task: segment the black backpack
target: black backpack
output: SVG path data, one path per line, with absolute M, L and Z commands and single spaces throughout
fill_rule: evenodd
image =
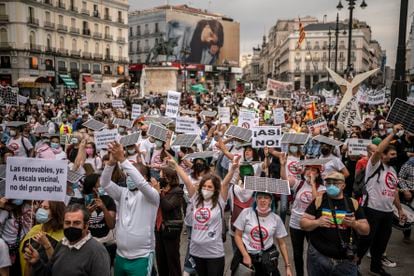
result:
M 365 180 L 366 172 L 366 168 L 363 168 L 360 172 L 355 175 L 353 187 L 353 194 L 355 198 L 361 198 L 365 193 L 366 195 L 366 185 L 374 176 L 378 174 L 378 178 L 379 178 L 381 170 L 385 169 L 381 161 L 380 165 L 370 177 L 369 176 L 366 182 Z

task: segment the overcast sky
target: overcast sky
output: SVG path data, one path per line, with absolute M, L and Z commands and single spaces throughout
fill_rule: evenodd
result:
M 270 27 L 274 25 L 278 19 L 288 19 L 302 17 L 308 15 L 317 17 L 321 22 L 325 13 L 327 16 L 327 21 L 335 21 L 337 9 L 336 11 L 337 0 L 228 0 L 195 0 L 189 1 L 169 0 L 170 5 L 185 4 L 198 8 L 206 9 L 229 16 L 240 23 L 240 31 L 241 35 L 240 48 L 241 54 L 250 53 L 253 46 L 261 44 L 264 32 L 268 33 Z M 373 38 L 379 41 L 382 48 L 386 50 L 387 54 L 387 64 L 394 68 L 397 48 L 398 36 L 400 0 L 365 0 L 368 6 L 364 11 L 358 6 L 363 0 L 357 0 L 358 5 L 354 12 L 355 18 L 366 22 L 371 26 Z M 130 10 L 145 9 L 160 5 L 166 4 L 167 0 L 130 0 Z M 409 1 L 407 35 L 407 40 L 412 20 L 411 15 L 414 11 L 413 1 Z M 349 15 L 348 9 L 342 9 L 339 15 L 341 19 L 346 19 Z M 347 6 L 346 1 L 342 0 L 343 5 Z

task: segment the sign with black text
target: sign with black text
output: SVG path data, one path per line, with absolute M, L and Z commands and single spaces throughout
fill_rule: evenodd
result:
M 259 127 L 253 127 L 252 130 L 252 147 L 254 148 L 275 147 L 280 147 L 281 143 L 280 143 L 282 136 L 281 126 L 261 126 Z
M 180 104 L 181 93 L 180 92 L 172 91 L 168 91 L 168 93 L 166 105 L 166 110 L 165 115 L 168 117 L 174 118 L 178 116 L 178 115 Z

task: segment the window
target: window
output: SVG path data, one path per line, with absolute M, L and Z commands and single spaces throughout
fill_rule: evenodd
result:
M 33 7 L 28 7 L 29 18 L 32 19 L 35 17 L 34 11 Z
M 109 16 L 109 8 L 105 8 L 104 12 L 105 10 L 105 17 L 108 18 Z
M 122 12 L 120 11 L 118 11 L 118 19 L 121 20 L 122 20 Z
M 137 28 L 137 36 L 141 35 L 141 26 L 138 25 Z
M 82 66 L 82 72 L 84 72 L 89 73 L 90 71 L 90 65 L 86 63 L 83 63 Z
M 155 23 L 155 33 L 158 33 L 159 31 L 159 24 L 157 23 Z
M 94 32 L 98 33 L 99 31 L 99 26 L 96 22 L 94 25 Z
M 82 9 L 86 10 L 87 8 L 87 2 L 86 1 L 82 1 Z
M 339 52 L 339 58 L 344 58 L 344 52 Z
M 133 29 L 131 26 L 129 29 L 129 36 L 133 36 Z
M 149 31 L 148 26 L 148 24 L 145 24 L 144 27 L 145 34 L 146 33 L 150 32 Z
M 5 28 L 1 29 L 0 30 L 0 43 L 6 43 L 8 42 L 8 38 L 7 29 L 3 29 Z
M 77 47 L 77 43 L 76 39 L 72 39 L 72 51 L 76 51 Z
M 6 11 L 5 4 L 0 4 L 0 15 L 6 15 Z
M 45 21 L 47 22 L 51 22 L 50 17 L 50 13 L 51 12 L 47 11 L 45 13 Z
M 118 31 L 118 37 L 121 38 L 122 38 L 122 29 L 119 28 Z
M 1 56 L 0 59 L 0 68 L 11 68 L 10 56 Z
M 323 52 L 323 58 L 325 59 L 327 57 L 327 53 L 325 52 Z
M 72 28 L 76 28 L 76 19 L 75 18 L 71 18 L 71 26 Z
M 133 50 L 133 42 L 130 42 L 129 45 L 129 52 L 132 52 Z
M 63 19 L 64 19 L 62 15 L 59 15 L 58 17 L 58 21 L 60 25 L 63 25 L 64 24 Z
M 105 26 L 105 35 L 109 35 L 109 29 L 110 31 L 109 27 L 110 26 Z
M 158 38 L 155 38 L 155 45 L 158 45 Z
M 46 43 L 46 47 L 49 51 L 51 48 L 52 43 L 51 36 L 49 33 L 47 36 Z
M 70 70 L 73 71 L 78 71 L 78 63 L 76 62 L 70 62 Z
M 36 69 L 37 71 L 38 67 L 38 58 L 36 57 L 30 57 L 29 60 L 29 68 L 32 69 Z
M 36 42 L 35 34 L 32 30 L 32 32 L 30 32 L 29 39 L 30 48 L 33 48 L 35 46 Z
M 45 59 L 45 69 L 48 70 L 54 70 L 53 65 L 53 60 L 51 59 Z
M 101 72 L 101 68 L 100 64 L 93 64 L 93 73 L 98 74 L 102 73 Z
M 62 60 L 58 61 L 58 66 L 59 70 L 64 69 L 66 69 L 66 62 L 64 61 L 60 61 Z
M 146 38 L 145 43 L 145 48 L 149 48 L 148 38 L 147 40 Z
M 108 57 L 110 56 L 110 47 L 111 46 L 107 45 L 105 51 L 105 56 Z
M 95 54 L 99 54 L 100 52 L 100 50 L 99 43 L 96 43 L 95 46 Z
M 62 35 L 59 40 L 59 47 L 60 49 L 64 49 L 65 47 L 65 43 L 64 38 Z
M 138 39 L 137 44 L 137 50 L 139 53 L 140 49 L 140 42 Z
M 118 57 L 120 60 L 123 56 L 123 48 L 121 45 L 118 49 Z
M 89 47 L 88 42 L 86 39 L 84 42 L 84 52 L 88 53 L 89 51 Z

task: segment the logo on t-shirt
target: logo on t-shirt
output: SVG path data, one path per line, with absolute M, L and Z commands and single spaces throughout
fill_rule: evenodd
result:
M 253 241 L 257 242 L 261 242 L 259 230 L 259 226 L 256 226 L 251 230 L 250 235 Z M 264 242 L 268 237 L 268 230 L 264 227 L 262 225 L 261 229 L 263 240 Z
M 300 199 L 303 203 L 308 203 L 312 202 L 313 198 L 312 193 L 311 191 L 306 191 L 302 193 L 301 192 Z
M 297 161 L 293 161 L 289 163 L 287 167 L 289 172 L 293 175 L 301 174 L 301 169 L 299 165 L 298 167 L 298 163 Z
M 210 218 L 211 216 L 210 209 L 208 208 L 200 208 L 195 211 L 195 216 L 194 214 L 195 219 L 197 222 L 202 224 L 207 222 Z
M 387 172 L 385 178 L 385 182 L 388 188 L 392 190 L 395 190 L 397 186 L 398 182 L 398 178 L 391 172 Z
M 7 147 L 16 154 L 19 150 L 19 144 L 17 143 L 13 143 L 15 142 L 12 143 Z

